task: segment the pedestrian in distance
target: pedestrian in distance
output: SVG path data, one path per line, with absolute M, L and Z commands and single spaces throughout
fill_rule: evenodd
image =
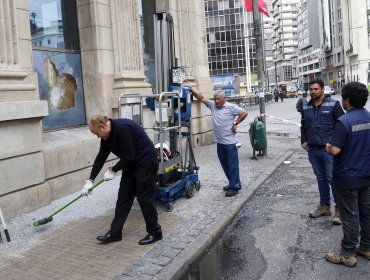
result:
M 279 95 L 281 102 L 283 102 L 285 93 L 281 88 L 279 91 Z
M 333 220 L 333 224 L 337 225 L 341 224 L 336 198 L 335 189 L 331 187 L 332 171 L 333 165 L 333 157 L 325 151 L 325 146 L 328 142 L 332 134 L 335 121 L 344 114 L 344 112 L 339 102 L 332 98 L 324 96 L 324 84 L 322 80 L 313 80 L 309 82 L 309 90 L 311 98 L 307 105 L 303 106 L 301 126 L 301 145 L 308 153 L 308 157 L 313 169 L 315 175 L 316 175 L 320 197 L 320 203 L 318 208 L 314 211 L 309 213 L 310 218 L 317 218 L 323 216 L 331 216 L 330 201 L 330 188 L 331 188 L 335 205 L 335 215 Z
M 370 112 L 364 108 L 366 104 L 369 94 L 365 85 L 358 82 L 351 82 L 343 86 L 342 91 L 342 106 L 348 112 L 340 118 L 335 125 L 332 137 L 326 147 L 327 151 L 334 156 L 333 181 L 333 185 L 335 188 L 342 221 L 343 238 L 341 244 L 341 252 L 328 252 L 325 256 L 328 261 L 333 263 L 346 265 L 352 267 L 356 265 L 356 253 L 370 261 L 370 147 Z M 359 245 L 356 249 L 356 247 L 359 240 Z
M 279 91 L 275 88 L 273 92 L 275 102 L 278 102 L 279 96 Z
M 231 197 L 236 195 L 241 188 L 241 185 L 239 173 L 239 165 L 236 134 L 237 132 L 237 126 L 247 117 L 248 113 L 243 109 L 234 104 L 227 102 L 223 91 L 216 91 L 214 94 L 214 100 L 210 100 L 199 93 L 190 88 L 191 92 L 198 100 L 204 104 L 211 110 L 213 125 L 215 142 L 217 143 L 217 154 L 224 172 L 229 182 L 229 184 L 223 188 L 226 197 Z
M 303 108 L 303 106 L 307 105 L 307 101 L 306 96 L 307 98 L 307 94 L 305 91 L 302 95 L 302 97 L 297 101 L 296 106 L 296 110 L 300 113 L 302 112 Z
M 122 170 L 122 174 L 115 211 L 115 215 L 109 231 L 104 235 L 96 237 L 103 243 L 117 242 L 122 240 L 122 229 L 130 211 L 135 197 L 137 197 L 146 225 L 147 236 L 139 241 L 140 246 L 152 243 L 162 239 L 162 232 L 161 227 L 158 223 L 158 215 L 155 203 L 155 195 L 156 179 L 158 168 L 157 154 L 154 145 L 142 127 L 132 120 L 126 119 L 110 119 L 106 116 L 96 115 L 91 118 L 89 124 L 90 131 L 99 138 L 101 138 L 100 147 L 99 151 L 96 157 L 89 177 L 81 191 L 81 195 L 88 195 L 88 190 L 92 185 L 94 180 L 102 168 L 106 160 L 111 152 L 117 156 L 119 160 L 115 165 L 107 170 L 104 175 L 104 179 L 108 181 L 114 179 L 116 171 Z

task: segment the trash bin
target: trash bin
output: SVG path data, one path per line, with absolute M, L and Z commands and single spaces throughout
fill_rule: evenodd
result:
M 261 117 L 256 117 L 252 123 L 250 123 L 250 127 L 249 132 L 250 139 L 253 150 L 253 155 L 252 159 L 257 159 L 255 155 L 255 151 L 259 151 L 258 156 L 263 156 L 262 151 L 266 149 L 267 147 L 267 141 L 264 124 L 263 123 L 261 119 Z

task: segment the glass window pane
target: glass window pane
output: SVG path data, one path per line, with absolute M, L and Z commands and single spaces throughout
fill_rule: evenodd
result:
M 77 19 L 76 0 L 34 0 L 29 2 L 29 9 L 32 43 L 33 47 L 38 47 L 55 48 L 73 50 L 80 50 Z

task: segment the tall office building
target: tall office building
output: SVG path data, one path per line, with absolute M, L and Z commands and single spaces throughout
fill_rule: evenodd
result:
M 342 0 L 320 0 L 318 13 L 320 20 L 320 39 L 322 54 L 320 60 L 320 65 L 322 72 L 322 78 L 326 84 L 331 85 L 337 93 L 340 93 L 341 87 L 344 82 L 344 57 L 343 34 Z M 363 13 L 367 13 L 365 9 Z
M 263 37 L 265 65 L 265 67 L 266 71 L 265 76 L 267 80 L 267 88 L 270 88 L 272 83 L 273 85 L 275 81 L 274 78 L 270 79 L 267 69 L 273 69 L 274 63 L 274 52 L 275 48 L 274 37 L 274 20 L 272 16 L 269 17 L 263 16 Z M 268 9 L 269 14 L 272 15 L 273 11 L 272 12 L 271 0 L 267 0 L 266 2 Z
M 296 56 L 298 47 L 297 38 L 297 27 L 298 23 L 297 19 L 300 5 L 300 0 L 272 0 L 271 3 L 272 7 L 273 27 L 273 41 L 275 45 L 273 56 L 273 61 L 274 65 L 268 68 L 267 71 L 269 77 L 270 85 L 271 86 L 278 84 L 287 83 L 292 81 L 292 58 Z
M 370 91 L 370 0 L 365 1 L 351 0 L 342 0 L 343 22 L 343 39 L 345 58 L 345 72 L 344 76 L 346 82 L 353 81 L 358 81 L 366 85 Z
M 252 13 L 247 14 L 248 22 L 246 27 L 244 15 L 245 15 L 244 0 L 204 0 L 205 7 L 206 25 L 208 53 L 210 76 L 237 75 L 243 76 L 246 72 L 246 67 L 248 66 L 245 47 L 246 43 L 249 47 L 250 67 L 251 73 L 257 73 L 257 65 L 254 39 L 252 38 L 253 30 L 253 24 Z
M 322 77 L 322 73 L 320 65 L 321 50 L 320 47 L 320 34 L 319 21 L 312 15 L 317 15 L 319 10 L 318 7 L 320 0 L 302 0 L 300 11 L 298 15 L 298 41 L 297 68 L 296 75 L 292 75 L 298 82 L 299 87 L 303 90 L 307 91 L 309 80 L 318 79 Z

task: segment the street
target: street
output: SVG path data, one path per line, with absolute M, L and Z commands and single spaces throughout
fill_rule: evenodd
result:
M 0 243 L 0 279 L 125 279 L 180 279 L 212 243 L 221 246 L 214 246 L 216 253 L 209 252 L 210 259 L 200 266 L 194 277 L 185 279 L 287 279 L 309 279 L 308 275 L 315 279 L 335 278 L 349 269 L 329 264 L 322 258 L 325 251 L 339 248 L 341 232 L 340 227 L 331 226 L 329 217 L 313 221 L 307 218 L 307 213 L 318 205 L 318 194 L 310 166 L 304 152 L 300 149 L 299 126 L 280 122 L 276 119 L 267 118 L 268 156 L 251 161 L 252 152 L 248 132 L 250 123 L 259 113 L 258 108 L 246 108 L 249 113 L 248 118 L 238 126 L 238 140 L 243 144 L 239 150 L 240 174 L 243 187 L 237 196 L 226 199 L 222 188 L 227 182 L 217 158 L 215 145 L 204 146 L 194 149 L 199 169 L 201 188 L 191 199 L 181 197 L 174 202 L 174 211 L 169 213 L 159 204 L 159 219 L 164 231 L 164 240 L 149 246 L 137 245 L 138 238 L 145 235 L 145 224 L 136 201 L 123 230 L 123 241 L 103 246 L 96 241 L 96 236 L 105 231 L 111 221 L 120 177 L 104 183 L 90 196 L 75 203 L 57 215 L 51 223 L 35 228 L 30 225 L 33 220 L 45 217 L 76 197 L 79 192 L 65 197 L 37 210 L 16 217 L 7 221 L 12 242 Z M 299 122 L 300 116 L 295 110 L 296 98 L 266 105 L 266 113 L 293 122 Z M 360 273 L 369 273 L 368 264 L 359 258 L 358 267 L 349 271 L 356 272 L 357 279 L 368 279 Z M 287 160 L 292 161 L 288 166 L 282 163 Z M 224 237 L 218 238 L 224 230 Z
M 328 263 L 324 258 L 326 251 L 340 251 L 340 243 L 342 236 L 341 226 L 332 225 L 331 220 L 334 215 L 334 206 L 332 202 L 332 216 L 315 219 L 309 218 L 308 213 L 316 208 L 319 200 L 316 180 L 306 154 L 298 145 L 290 148 L 294 153 L 286 160 L 287 164 L 282 164 L 264 183 L 200 261 L 195 265 L 183 279 L 198 279 L 202 280 L 215 279 L 328 279 L 368 279 L 370 272 L 370 266 L 368 261 L 361 257 L 357 257 L 357 268 L 352 268 Z M 266 106 L 266 112 L 294 121 L 300 118 L 292 109 L 297 99 L 285 99 L 284 103 L 274 103 Z M 291 126 L 285 128 L 283 124 L 267 119 L 267 129 L 269 133 L 289 132 L 289 135 L 295 135 L 300 130 Z M 278 113 L 284 111 L 284 116 Z M 339 100 L 340 96 L 333 96 Z M 251 116 L 256 112 L 252 111 Z

